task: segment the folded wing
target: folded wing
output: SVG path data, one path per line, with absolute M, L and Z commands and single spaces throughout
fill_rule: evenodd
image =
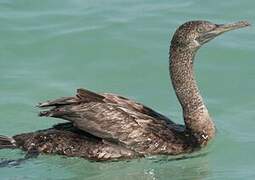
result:
M 43 116 L 47 116 L 65 119 L 73 123 L 74 126 L 93 135 L 109 141 L 124 145 L 138 152 L 148 151 L 150 147 L 154 152 L 157 147 L 162 147 L 162 143 L 171 140 L 173 133 L 169 128 L 169 123 L 173 125 L 174 124 L 165 117 L 142 105 L 131 100 L 112 94 L 104 94 L 100 95 L 90 91 L 82 89 L 78 89 L 75 97 L 60 98 L 60 99 L 39 104 L 39 107 L 54 107 L 47 111 L 43 111 L 38 115 Z M 166 139 L 158 138 L 159 136 Z

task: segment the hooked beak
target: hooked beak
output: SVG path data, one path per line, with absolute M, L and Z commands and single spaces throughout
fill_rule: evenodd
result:
M 243 28 L 249 26 L 251 26 L 249 25 L 251 24 L 246 21 L 239 21 L 239 22 L 228 24 L 224 24 L 216 25 L 216 27 L 212 30 L 208 32 L 206 32 L 199 37 L 198 40 L 200 44 L 203 44 L 213 39 L 219 35 L 225 32 L 231 31 L 237 29 Z

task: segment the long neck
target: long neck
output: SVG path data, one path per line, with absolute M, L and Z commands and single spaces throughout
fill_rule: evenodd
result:
M 170 61 L 170 74 L 173 86 L 179 101 L 182 107 L 183 111 L 183 115 L 187 131 L 189 131 L 193 137 L 195 137 L 197 142 L 201 145 L 205 145 L 208 141 L 214 137 L 215 132 L 215 128 L 207 109 L 199 92 L 196 81 L 194 76 L 193 67 L 193 63 L 196 51 L 196 49 L 189 48 L 187 45 L 183 47 L 171 45 L 170 50 L 169 63 Z

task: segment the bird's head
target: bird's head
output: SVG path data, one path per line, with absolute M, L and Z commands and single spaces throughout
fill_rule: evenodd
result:
M 240 21 L 235 23 L 229 24 L 216 24 L 206 21 L 190 21 L 181 25 L 176 31 L 173 37 L 171 42 L 172 46 L 186 46 L 190 48 L 194 48 L 197 49 L 203 45 L 216 37 L 221 34 L 225 32 L 245 27 L 250 25 L 248 22 L 244 21 Z

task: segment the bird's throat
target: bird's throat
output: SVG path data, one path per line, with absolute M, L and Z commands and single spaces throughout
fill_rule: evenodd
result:
M 215 128 L 207 109 L 200 94 L 195 78 L 193 68 L 193 63 L 195 56 L 197 50 L 191 49 L 193 48 L 173 46 L 171 44 L 169 60 L 170 64 L 170 75 L 175 92 L 182 107 L 183 111 L 183 115 L 186 127 L 187 130 L 191 132 L 192 136 L 194 136 L 199 144 L 206 144 L 208 140 L 212 139 L 215 133 Z

